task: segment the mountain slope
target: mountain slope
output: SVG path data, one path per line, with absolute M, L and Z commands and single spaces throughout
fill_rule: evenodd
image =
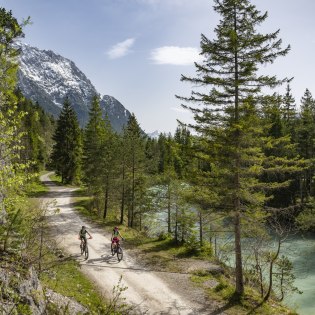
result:
M 91 82 L 82 71 L 80 71 L 74 62 L 55 53 L 49 50 L 43 50 L 24 44 L 18 43 L 21 50 L 20 61 L 20 69 L 18 75 L 18 85 L 24 96 L 39 104 L 46 111 L 57 117 L 62 107 L 64 99 L 67 95 L 77 114 L 80 125 L 84 127 L 88 120 L 88 113 L 92 98 L 95 94 L 99 94 Z M 102 96 L 101 105 L 104 115 L 107 114 L 114 130 L 121 131 L 123 126 L 127 121 L 131 113 L 118 101 L 113 96 Z

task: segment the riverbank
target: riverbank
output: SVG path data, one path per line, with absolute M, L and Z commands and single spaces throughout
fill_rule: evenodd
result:
M 296 287 L 304 293 L 300 294 L 294 294 L 285 299 L 285 304 L 296 309 L 300 315 L 314 315 L 315 313 L 315 263 L 315 234 L 308 233 L 306 234 L 301 234 L 290 237 L 283 245 L 283 253 L 289 257 L 293 264 L 293 271 L 296 278 L 294 283 Z

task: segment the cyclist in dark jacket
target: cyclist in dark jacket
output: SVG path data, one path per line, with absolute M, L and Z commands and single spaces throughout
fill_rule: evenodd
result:
M 86 234 L 87 235 L 88 234 L 90 239 L 91 238 L 92 238 L 91 234 L 87 231 L 85 226 L 82 226 L 81 230 L 79 232 L 79 239 L 80 239 L 82 243 L 83 240 L 86 244 L 87 238 Z

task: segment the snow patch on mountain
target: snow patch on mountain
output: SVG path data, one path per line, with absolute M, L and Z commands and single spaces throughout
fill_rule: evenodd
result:
M 85 126 L 88 120 L 88 113 L 91 102 L 94 95 L 99 95 L 95 87 L 82 71 L 80 71 L 73 61 L 57 54 L 50 50 L 42 50 L 23 43 L 16 43 L 21 50 L 20 61 L 20 67 L 18 75 L 18 84 L 23 94 L 28 98 L 38 103 L 48 112 L 57 117 L 62 107 L 65 97 L 68 97 L 77 114 L 81 127 Z M 128 120 L 130 113 L 121 103 L 111 96 L 106 95 L 101 98 L 101 104 L 104 114 L 108 116 L 113 128 L 117 131 L 121 131 Z
M 158 139 L 160 134 L 161 133 L 157 130 L 153 131 L 155 132 L 147 133 L 148 137 L 154 139 Z

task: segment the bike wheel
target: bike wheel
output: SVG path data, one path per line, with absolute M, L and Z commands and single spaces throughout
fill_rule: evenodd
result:
M 82 243 L 82 241 L 80 245 L 80 249 L 81 255 L 82 255 L 84 251 L 84 247 Z
M 117 255 L 118 261 L 121 261 L 123 257 L 123 251 L 121 247 L 118 247 L 117 250 Z
M 111 253 L 113 257 L 115 255 L 115 251 L 113 243 L 111 243 Z
M 89 252 L 87 244 L 85 246 L 85 259 L 88 259 L 89 255 Z

